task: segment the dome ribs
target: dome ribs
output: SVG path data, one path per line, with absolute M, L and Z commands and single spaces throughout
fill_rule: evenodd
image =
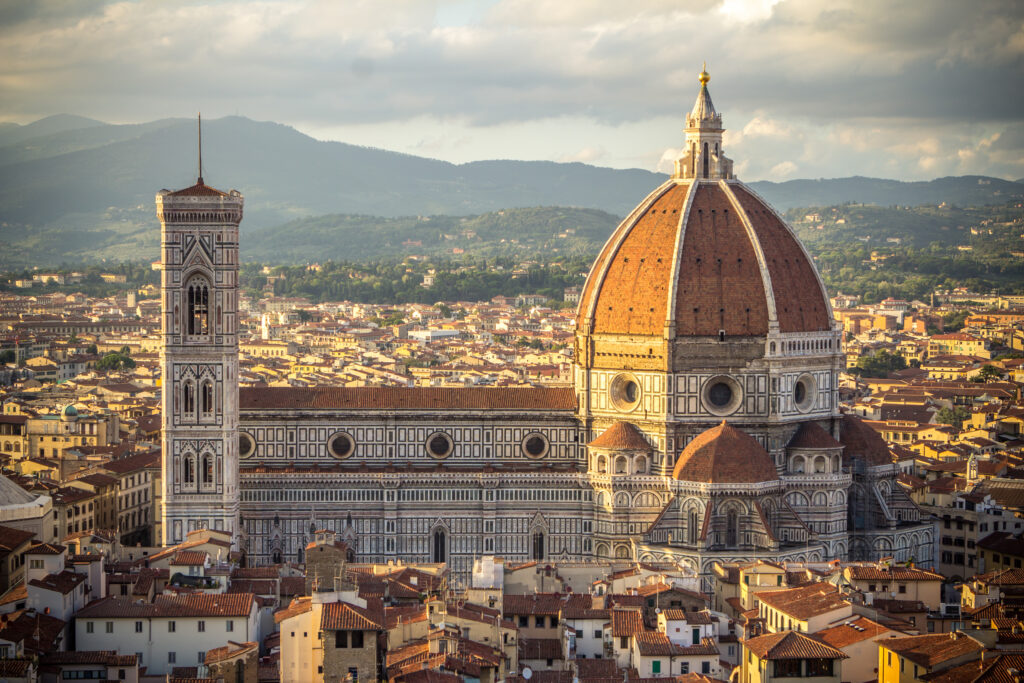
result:
M 827 299 L 813 266 L 798 240 L 776 214 L 740 184 L 732 184 L 731 189 L 747 215 L 763 251 L 771 280 L 780 332 L 796 332 L 825 331 L 830 329 Z
M 661 336 L 664 332 L 669 282 L 672 274 L 675 239 L 680 219 L 679 209 L 684 203 L 688 187 L 684 184 L 677 184 L 662 195 L 636 220 L 614 255 L 596 292 L 597 302 L 594 312 L 593 332 Z
M 676 336 L 717 336 L 722 329 L 727 336 L 764 335 L 768 330 L 768 313 L 763 284 L 755 253 L 744 227 L 727 196 L 716 185 L 701 183 L 696 190 L 684 235 L 676 303 Z

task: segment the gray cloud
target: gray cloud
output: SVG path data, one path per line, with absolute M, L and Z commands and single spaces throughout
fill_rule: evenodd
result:
M 906 2 L 875 0 L 783 1 L 761 14 L 739 15 L 717 0 L 622 2 L 618 0 L 501 0 L 469 25 L 440 26 L 434 21 L 443 2 L 407 1 L 158 3 L 73 4 L 70 13 L 61 2 L 0 5 L 2 25 L 19 29 L 0 31 L 0 118 L 23 120 L 63 111 L 112 120 L 140 120 L 191 113 L 198 108 L 321 127 L 399 122 L 422 116 L 471 128 L 495 128 L 568 116 L 591 121 L 596 133 L 663 116 L 681 116 L 695 93 L 695 73 L 703 59 L 710 61 L 714 99 L 727 114 L 727 125 L 741 129 L 754 119 L 799 123 L 806 130 L 800 141 L 777 134 L 736 138 L 741 152 L 779 153 L 764 168 L 821 169 L 818 159 L 833 157 L 830 175 L 843 175 L 843 160 L 863 165 L 896 162 L 891 172 L 928 172 L 928 162 L 949 170 L 998 156 L 998 138 L 986 148 L 981 142 L 1019 125 L 1024 105 L 1024 5 L 1013 0 Z M 880 131 L 863 151 L 844 131 L 869 123 Z M 605 149 L 605 141 L 596 139 L 571 149 L 551 150 L 552 158 L 568 158 L 584 149 Z M 920 138 L 941 137 L 941 153 L 913 152 Z M 1011 158 L 993 164 L 1015 167 Z M 661 154 L 651 149 L 650 167 Z

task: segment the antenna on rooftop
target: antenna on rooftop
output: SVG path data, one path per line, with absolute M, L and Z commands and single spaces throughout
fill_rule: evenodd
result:
M 203 184 L 202 157 L 202 146 L 201 123 L 201 111 L 198 114 L 198 184 Z

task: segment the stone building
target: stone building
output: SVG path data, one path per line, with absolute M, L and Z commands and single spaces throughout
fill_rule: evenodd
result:
M 244 388 L 236 392 L 237 340 L 234 335 L 235 270 L 242 197 L 198 185 L 158 197 L 164 233 L 165 419 L 165 525 L 167 541 L 179 541 L 191 528 L 208 524 L 231 530 L 253 564 L 300 561 L 318 529 L 333 532 L 354 561 L 447 562 L 456 579 L 469 576 L 475 556 L 494 555 L 520 560 L 615 558 L 684 563 L 707 578 L 712 562 L 762 558 L 785 560 L 931 558 L 932 531 L 894 481 L 896 468 L 878 436 L 838 409 L 838 375 L 845 367 L 838 326 L 813 261 L 784 220 L 734 174 L 722 147 L 722 118 L 713 106 L 703 72 L 697 101 L 686 118 L 685 145 L 672 176 L 638 205 L 606 242 L 582 290 L 578 309 L 573 388 L 410 388 L 380 387 Z M 206 414 L 195 401 L 204 381 L 213 383 L 212 413 Z M 211 292 L 200 313 L 187 295 L 197 284 Z M 215 464 L 210 480 L 196 478 L 209 461 Z

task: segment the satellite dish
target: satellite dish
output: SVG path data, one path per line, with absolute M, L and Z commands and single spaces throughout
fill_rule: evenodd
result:
M 655 613 L 657 614 L 661 614 L 662 611 L 659 606 L 658 608 L 655 609 Z
M 529 680 L 532 678 L 533 672 L 530 667 L 527 666 L 523 668 L 522 675 L 525 680 Z

